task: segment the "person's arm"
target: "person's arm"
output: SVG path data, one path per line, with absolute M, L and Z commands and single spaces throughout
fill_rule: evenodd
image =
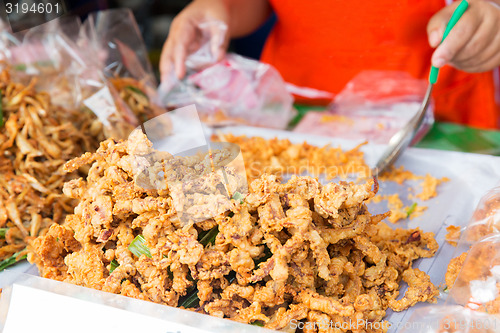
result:
M 432 65 L 438 68 L 448 64 L 467 72 L 482 72 L 490 70 L 500 65 L 500 0 L 469 0 L 469 7 L 463 16 L 451 31 L 447 38 L 440 44 L 446 25 L 455 9 L 461 1 L 456 1 L 452 4 L 446 7 L 433 16 L 429 22 L 427 27 L 429 42 L 432 47 L 437 47 L 432 57 Z
M 272 12 L 271 7 L 268 0 L 224 0 L 227 4 L 230 13 L 229 31 L 231 39 L 245 36 L 255 31 L 268 19 Z M 199 1 L 208 1 L 206 0 L 196 0 Z
M 195 0 L 189 5 L 176 17 L 172 23 L 168 37 L 164 45 L 160 61 L 160 69 L 162 80 L 167 78 L 171 71 L 175 70 L 177 77 L 182 78 L 185 74 L 185 60 L 188 54 L 200 46 L 200 41 L 201 35 L 198 29 L 198 25 L 203 22 L 212 21 L 220 21 L 225 23 L 228 28 L 227 34 L 222 30 L 216 27 L 211 31 L 213 40 L 212 47 L 212 52 L 220 59 L 225 53 L 230 38 L 244 36 L 254 31 L 268 18 L 271 13 L 271 7 L 267 0 Z M 225 33 L 225 40 L 221 39 Z

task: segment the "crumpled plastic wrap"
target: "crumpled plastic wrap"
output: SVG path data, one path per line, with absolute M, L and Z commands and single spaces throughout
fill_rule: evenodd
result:
M 469 259 L 470 252 L 485 247 L 484 243 L 489 243 L 497 237 L 500 237 L 500 185 L 486 192 L 480 199 L 467 225 L 461 229 L 461 235 L 454 253 L 453 258 L 448 266 L 447 273 L 447 287 L 452 289 L 456 278 L 461 271 L 465 258 Z M 480 260 L 493 260 L 493 257 Z
M 465 244 L 472 244 L 477 242 L 481 239 L 488 236 L 500 234 L 500 185 L 487 192 L 481 199 L 469 223 L 464 232 L 461 242 Z
M 156 83 L 143 40 L 131 11 L 127 9 L 113 9 L 94 13 L 89 15 L 85 22 L 76 17 L 62 17 L 23 32 L 12 33 L 4 22 L 0 23 L 0 58 L 15 69 L 16 79 L 28 81 L 36 76 L 38 89 L 50 92 L 53 103 L 68 108 L 81 108 L 85 106 L 95 113 L 104 126 L 105 136 L 124 140 L 131 131 L 146 119 L 139 119 L 142 115 L 131 108 L 128 98 L 145 99 L 147 103 L 155 97 Z M 158 108 L 151 107 L 149 117 L 158 115 L 163 112 Z M 128 89 L 130 93 L 125 96 L 122 91 Z
M 447 299 L 448 303 L 461 305 L 469 309 L 490 314 L 500 315 L 500 234 L 497 234 L 484 238 L 472 245 L 468 252 L 464 262 Z
M 475 312 L 460 306 L 429 306 L 415 310 L 407 322 L 399 324 L 395 331 L 403 333 L 491 333 L 500 331 L 500 320 L 496 317 L 481 313 Z
M 266 64 L 234 54 L 228 54 L 219 62 L 212 46 L 222 41 L 224 37 L 219 33 L 216 39 L 211 38 L 213 31 L 226 31 L 225 25 L 220 22 L 204 22 L 199 28 L 202 33 L 204 40 L 199 48 L 189 55 L 186 60 L 187 76 L 179 81 L 173 72 L 168 79 L 160 84 L 158 100 L 160 104 L 171 109 L 195 104 L 203 121 L 209 125 L 218 126 L 228 125 L 236 123 L 284 129 L 294 115 L 293 104 L 293 97 L 287 90 L 285 83 L 276 69 Z
M 370 70 L 362 72 L 352 79 L 336 97 L 327 112 L 320 113 L 316 112 L 309 112 L 295 129 L 296 132 L 309 133 L 355 140 L 361 139 L 376 143 L 387 144 L 392 136 L 406 125 L 415 114 L 419 110 L 427 88 L 427 81 L 413 78 L 407 72 L 387 71 L 374 71 Z M 413 142 L 417 142 L 428 132 L 434 121 L 432 103 L 428 109 L 424 121 Z
M 500 187 L 495 187 L 487 192 L 480 200 L 472 216 L 468 225 L 463 232 L 455 254 L 455 258 L 450 261 L 446 277 L 447 286 L 449 293 L 444 306 L 432 306 L 417 310 L 408 321 L 408 325 L 413 325 L 411 330 L 407 326 L 403 332 L 461 332 L 465 333 L 488 332 L 500 332 L 500 218 Z

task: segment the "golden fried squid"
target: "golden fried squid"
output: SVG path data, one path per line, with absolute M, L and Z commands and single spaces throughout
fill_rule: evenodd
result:
M 68 216 L 63 226 L 53 225 L 47 233 L 31 242 L 29 260 L 37 265 L 42 276 L 132 297 L 184 308 L 245 323 L 259 324 L 272 329 L 290 329 L 290 323 L 325 320 L 339 323 L 356 322 L 381 322 L 389 306 L 398 312 L 422 301 L 434 301 L 437 291 L 425 273 L 413 268 L 412 263 L 419 258 L 433 256 L 438 248 L 433 234 L 415 230 L 392 229 L 381 221 L 390 214 L 370 215 L 364 202 L 375 195 L 377 185 L 375 179 L 359 185 L 344 182 L 321 185 L 316 178 L 293 176 L 287 183 L 281 183 L 278 176 L 265 174 L 249 183 L 249 193 L 232 199 L 227 211 L 200 222 L 181 220 L 173 205 L 170 186 L 144 189 L 136 183 L 131 156 L 140 150 L 144 154 L 155 152 L 145 137 L 132 144 L 110 140 L 103 142 L 95 154 L 87 154 L 68 163 L 66 167 L 69 171 L 90 163 L 89 177 L 72 180 L 64 185 L 64 193 L 79 202 L 73 214 Z M 401 300 L 397 300 L 399 284 L 404 279 L 410 287 Z M 314 327 L 306 331 L 316 332 L 321 328 Z M 167 156 L 163 162 L 167 167 L 170 162 Z

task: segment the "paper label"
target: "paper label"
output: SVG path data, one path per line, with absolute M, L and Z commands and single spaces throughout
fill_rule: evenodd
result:
M 98 118 L 105 127 L 110 126 L 109 118 L 112 114 L 116 113 L 116 108 L 115 104 L 108 87 L 106 86 L 90 97 L 83 101 L 84 105 L 88 107 Z
M 118 332 L 177 333 L 209 333 L 207 331 L 168 321 L 130 312 L 120 309 L 53 293 L 21 285 L 14 284 L 6 322 L 3 333 L 27 333 L 40 332 L 63 333 Z

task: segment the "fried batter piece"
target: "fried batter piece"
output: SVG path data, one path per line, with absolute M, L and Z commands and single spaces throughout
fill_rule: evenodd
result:
M 447 234 L 445 237 L 446 241 L 453 246 L 456 247 L 458 243 L 459 238 L 460 240 L 461 229 L 460 227 L 452 225 L 451 225 L 446 228 L 447 232 Z
M 445 276 L 445 282 L 448 289 L 452 288 L 456 280 L 456 279 L 462 268 L 465 260 L 467 257 L 468 252 L 465 252 L 460 255 L 450 260 Z
M 435 298 L 440 294 L 436 286 L 432 284 L 428 275 L 416 268 L 414 269 L 411 268 L 404 271 L 402 275 L 403 280 L 407 283 L 409 287 L 404 296 L 401 300 L 393 300 L 389 301 L 390 308 L 395 311 L 403 311 L 419 302 L 423 302 L 427 301 L 432 303 L 436 302 Z
M 338 176 L 345 177 L 350 174 L 360 174 L 365 176 L 371 174 L 370 168 L 364 161 L 364 155 L 359 149 L 363 144 L 345 152 L 339 147 L 329 147 L 331 146 L 318 147 L 311 145 L 306 142 L 299 144 L 293 144 L 289 140 L 276 138 L 268 140 L 261 137 L 257 137 L 235 136 L 231 134 L 219 133 L 211 138 L 215 141 L 229 142 L 237 144 L 241 149 L 245 163 L 249 166 L 246 170 L 249 181 L 257 179 L 264 173 L 279 175 L 290 174 L 301 174 L 307 171 L 311 174 L 317 176 L 324 173 L 328 179 L 332 179 Z
M 231 142 L 238 145 L 241 149 L 246 166 L 246 171 L 249 181 L 257 180 L 265 173 L 279 176 L 287 174 L 299 174 L 307 173 L 318 177 L 324 175 L 328 181 L 337 177 L 344 179 L 350 176 L 354 176 L 361 180 L 372 178 L 371 168 L 364 162 L 364 155 L 360 149 L 364 144 L 347 151 L 343 151 L 338 147 L 325 146 L 317 147 L 310 145 L 306 142 L 294 144 L 288 140 L 275 138 L 269 139 L 258 137 L 236 136 L 232 134 L 219 132 L 211 137 L 215 141 Z M 437 195 L 437 187 L 450 180 L 445 177 L 438 179 L 429 174 L 423 175 L 416 175 L 402 166 L 398 168 L 393 167 L 379 175 L 379 180 L 395 182 L 402 185 L 405 181 L 418 181 L 422 191 L 416 195 L 412 194 L 407 199 L 413 199 L 417 198 L 423 201 L 431 199 Z M 397 193 L 389 195 L 379 196 L 373 198 L 374 203 L 383 200 L 388 200 L 388 207 L 392 213 L 388 221 L 395 223 L 408 218 L 412 219 L 422 215 L 428 207 L 421 204 L 416 204 L 405 206 Z M 333 189 L 343 186 L 340 184 L 330 185 Z M 297 188 L 303 192 L 303 186 Z
M 134 143 L 109 140 L 103 142 L 96 153 L 67 163 L 71 170 L 83 163 L 92 163 L 87 180 L 79 179 L 66 183 L 64 193 L 80 201 L 74 213 L 67 217 L 65 225 L 53 227 L 47 235 L 39 237 L 31 243 L 30 261 L 36 263 L 43 276 L 132 297 L 190 309 L 203 313 L 247 323 L 259 323 L 268 328 L 287 331 L 292 320 L 324 320 L 342 323 L 363 321 L 382 322 L 387 308 L 402 309 L 421 301 L 433 301 L 436 290 L 425 273 L 410 268 L 415 259 L 434 255 L 438 247 L 432 234 L 416 230 L 392 229 L 382 222 L 389 214 L 372 216 L 364 203 L 376 194 L 377 184 L 373 179 L 360 185 L 345 182 L 323 185 L 315 178 L 294 176 L 284 185 L 276 175 L 265 174 L 249 184 L 249 192 L 241 202 L 232 200 L 227 211 L 200 222 L 189 220 L 182 222 L 175 208 L 170 186 L 141 188 L 138 184 L 133 162 L 137 156 L 149 156 L 154 152 L 146 137 Z M 198 157 L 185 161 L 168 157 L 150 164 L 154 170 L 166 170 L 170 167 L 191 165 Z M 396 301 L 401 280 L 407 281 L 411 289 L 401 301 Z M 283 148 L 293 155 L 293 147 L 284 142 Z M 322 328 L 314 327 L 303 331 L 323 332 Z M 142 244 L 138 252 L 138 238 Z M 169 173 L 167 178 L 178 174 Z

